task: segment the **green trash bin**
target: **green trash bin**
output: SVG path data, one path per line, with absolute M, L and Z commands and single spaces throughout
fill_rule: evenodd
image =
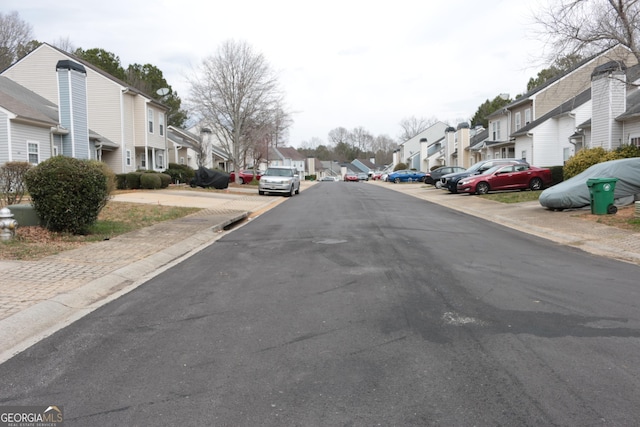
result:
M 616 178 L 591 178 L 587 180 L 587 185 L 590 189 L 591 207 L 591 213 L 596 215 L 613 214 L 617 213 L 617 208 L 614 204 L 614 193 L 616 182 L 619 180 Z

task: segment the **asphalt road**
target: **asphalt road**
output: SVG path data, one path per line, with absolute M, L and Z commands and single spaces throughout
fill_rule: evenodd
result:
M 378 186 L 341 182 L 317 184 L 222 238 L 203 251 L 0 365 L 0 405 L 63 405 L 66 426 L 167 426 L 190 425 L 231 426 L 361 426 L 384 425 L 492 426 L 503 425 L 629 426 L 640 420 L 640 298 L 640 268 L 557 245 Z

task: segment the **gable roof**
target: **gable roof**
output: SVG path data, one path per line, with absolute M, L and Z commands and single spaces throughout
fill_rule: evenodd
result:
M 49 126 L 54 126 L 59 124 L 58 119 L 58 107 L 49 101 L 6 77 L 0 76 L 0 106 L 14 114 L 20 119 L 34 122 Z
M 128 92 L 131 92 L 149 99 L 149 101 L 158 107 L 169 111 L 169 108 L 149 95 L 142 91 L 119 79 L 91 63 L 73 54 L 65 51 L 45 42 L 43 43 L 27 55 L 28 56 L 41 49 L 48 48 L 58 52 L 73 61 L 76 62 L 98 74 L 127 89 Z M 2 71 L 2 73 L 14 67 L 20 61 L 20 59 L 6 69 Z
M 377 167 L 374 163 L 369 160 L 365 159 L 354 159 L 354 162 L 357 162 L 356 161 L 360 163 L 364 166 L 370 169 L 374 169 Z
M 490 118 L 502 115 L 504 110 L 510 109 L 531 101 L 531 97 L 548 88 L 557 82 L 563 79 L 572 73 L 588 64 L 598 58 L 619 47 L 625 48 L 622 44 L 617 44 L 585 59 L 584 59 L 565 72 L 547 80 L 539 86 L 535 87 L 524 94 L 517 99 L 487 116 L 489 118 Z
M 524 134 L 546 121 L 554 117 L 570 112 L 576 108 L 591 100 L 591 87 L 575 97 L 570 99 L 546 114 L 523 127 L 511 135 L 513 137 L 526 135 Z
M 487 129 L 483 129 L 479 132 L 478 132 L 470 139 L 469 150 L 475 150 L 484 145 L 489 136 L 489 130 Z
M 287 159 L 290 159 L 296 161 L 302 161 L 306 160 L 305 156 L 298 152 L 295 148 L 291 147 L 276 147 L 275 150 L 280 153 L 280 155 Z
M 624 121 L 629 119 L 634 118 L 640 117 L 640 90 L 636 89 L 628 95 L 626 100 L 627 104 L 627 108 L 625 112 L 617 117 L 616 118 L 617 121 Z

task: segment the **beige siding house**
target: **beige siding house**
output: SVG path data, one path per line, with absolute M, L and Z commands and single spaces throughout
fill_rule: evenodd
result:
M 573 99 L 591 87 L 591 75 L 595 68 L 613 60 L 635 65 L 635 59 L 630 50 L 625 47 L 619 45 L 583 61 L 570 71 L 549 81 L 525 94 L 510 104 L 489 116 L 489 136 L 486 147 L 482 153 L 484 159 L 512 157 L 523 158 L 533 164 L 542 165 L 539 161 L 550 161 L 561 165 L 563 156 L 557 153 L 567 153 L 564 146 L 552 156 L 540 156 L 544 148 L 536 148 L 540 142 L 553 146 L 559 142 L 559 135 L 564 139 L 564 132 L 553 132 L 545 134 L 544 138 L 524 142 L 521 134 L 517 148 L 514 135 L 530 124 L 554 110 L 567 101 Z M 544 167 L 554 165 L 545 163 Z M 564 123 L 560 127 L 570 125 Z M 534 157 L 535 152 L 539 155 Z
M 104 161 L 117 173 L 133 171 L 139 169 L 163 170 L 167 167 L 168 151 L 166 124 L 167 108 L 147 95 L 86 62 L 74 56 L 47 44 L 43 44 L 4 71 L 2 75 L 14 81 L 59 106 L 62 100 L 59 82 L 55 65 L 61 61 L 72 61 L 82 66 L 86 71 L 86 118 L 90 132 L 90 145 L 93 151 L 91 157 Z

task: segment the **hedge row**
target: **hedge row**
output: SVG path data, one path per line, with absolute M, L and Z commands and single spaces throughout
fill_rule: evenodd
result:
M 122 190 L 127 189 L 156 189 L 167 188 L 172 181 L 171 176 L 165 173 L 160 173 L 153 171 L 139 171 L 137 172 L 132 172 L 116 175 L 117 188 Z

